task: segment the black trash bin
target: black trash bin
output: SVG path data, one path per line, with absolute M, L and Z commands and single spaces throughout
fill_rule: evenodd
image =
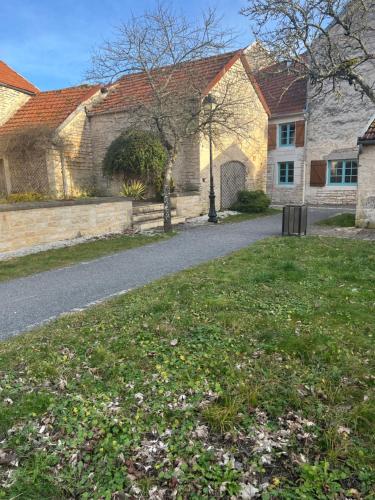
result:
M 283 207 L 282 232 L 282 236 L 297 236 L 306 235 L 307 227 L 307 205 L 287 205 Z

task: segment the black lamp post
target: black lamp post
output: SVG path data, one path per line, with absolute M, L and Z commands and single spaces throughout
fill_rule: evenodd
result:
M 210 179 L 209 204 L 208 222 L 217 223 L 218 219 L 215 204 L 215 195 L 213 173 L 213 154 L 212 131 L 212 112 L 213 106 L 216 102 L 212 94 L 208 94 L 204 99 L 203 104 L 209 111 L 210 115 L 209 116 L 209 157 Z

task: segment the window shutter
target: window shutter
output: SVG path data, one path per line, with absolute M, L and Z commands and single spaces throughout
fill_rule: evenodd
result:
M 269 124 L 268 127 L 268 150 L 272 150 L 276 148 L 276 144 L 277 128 L 276 124 Z
M 303 120 L 301 120 L 296 122 L 296 133 L 295 146 L 298 147 L 302 147 L 304 146 L 305 126 L 305 121 Z
M 326 182 L 326 161 L 324 160 L 312 160 L 311 162 L 310 177 L 310 186 L 321 187 L 325 186 Z

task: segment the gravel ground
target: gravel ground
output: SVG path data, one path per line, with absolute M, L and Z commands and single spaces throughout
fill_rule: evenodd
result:
M 6 282 L 0 284 L 0 339 L 4 339 L 36 327 L 65 313 L 81 310 L 111 297 L 122 294 L 160 278 L 209 260 L 223 256 L 269 236 L 280 235 L 281 229 L 281 214 L 236 223 L 219 225 L 205 225 L 187 228 L 171 239 L 140 247 L 61 269 L 44 272 L 35 275 Z M 333 209 L 310 209 L 310 223 L 336 214 Z

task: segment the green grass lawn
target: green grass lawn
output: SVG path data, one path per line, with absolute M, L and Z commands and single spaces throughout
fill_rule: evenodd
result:
M 73 246 L 49 250 L 7 260 L 0 262 L 0 282 L 11 279 L 17 278 L 52 269 L 65 267 L 79 262 L 91 260 L 109 254 L 133 248 L 154 242 L 170 237 L 171 236 L 163 233 L 158 233 L 151 235 L 140 234 L 132 235 L 122 235 L 105 238 L 78 244 Z
M 355 225 L 355 214 L 351 213 L 343 213 L 323 220 L 319 222 L 318 221 L 318 225 L 324 226 L 339 227 L 354 227 Z
M 240 222 L 253 219 L 264 216 L 278 214 L 276 213 L 281 213 L 281 210 L 272 208 L 268 208 L 265 212 L 259 213 L 241 213 L 233 215 L 230 215 L 226 217 L 222 218 L 219 219 L 219 223 L 227 223 Z
M 38 330 L 0 345 L 0 498 L 50 499 L 71 498 L 119 499 L 124 498 L 248 498 L 257 491 L 265 499 L 307 499 L 374 498 L 375 405 L 374 400 L 374 319 L 375 245 L 367 242 L 306 237 L 269 239 L 229 256 L 157 282 L 88 311 L 63 318 Z

